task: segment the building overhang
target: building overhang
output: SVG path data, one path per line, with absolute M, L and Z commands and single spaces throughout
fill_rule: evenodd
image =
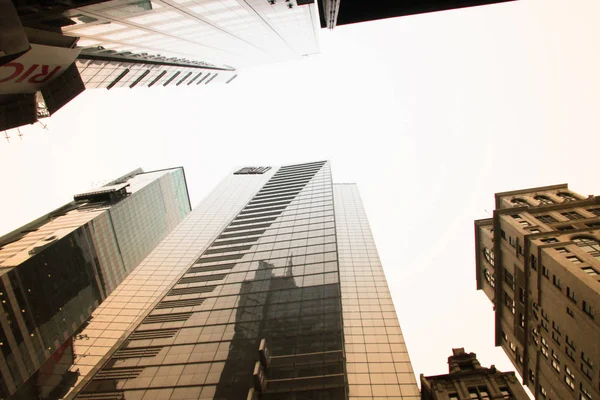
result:
M 327 28 L 332 29 L 336 26 L 382 19 L 396 17 L 455 9 L 469 7 L 487 5 L 512 1 L 517 0 L 406 0 L 402 1 L 394 0 L 382 0 L 367 2 L 363 0 L 318 0 L 320 22 L 322 28 Z

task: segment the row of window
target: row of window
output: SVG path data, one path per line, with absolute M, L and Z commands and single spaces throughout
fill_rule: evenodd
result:
M 548 196 L 544 195 L 537 195 L 532 198 L 540 203 L 537 205 L 542 205 L 559 204 L 555 200 Z M 571 193 L 567 192 L 557 192 L 556 196 L 562 199 L 564 202 L 581 200 Z M 517 198 L 512 198 L 511 202 L 516 207 L 529 206 L 533 205 L 528 201 L 523 198 Z
M 550 358 L 551 364 L 556 373 L 560 373 L 560 359 L 558 353 L 553 350 L 549 350 L 549 346 L 545 338 L 541 336 L 541 352 L 546 358 Z M 593 360 L 581 350 L 581 370 L 586 377 L 591 381 L 593 378 Z M 573 339 L 565 334 L 565 352 L 572 361 L 575 361 L 575 357 L 576 347 Z M 575 380 L 574 375 L 569 367 L 565 364 L 565 374 L 564 381 L 571 390 L 575 390 Z M 558 324 L 552 320 L 552 331 L 551 335 L 554 342 L 560 347 L 561 343 L 561 330 Z M 542 308 L 542 316 L 541 325 L 544 330 L 549 331 L 548 324 L 548 316 Z M 539 329 L 536 327 L 532 329 L 532 338 L 535 344 L 539 345 L 538 339 Z M 534 302 L 533 310 L 533 314 L 537 320 L 537 307 Z M 530 379 L 533 379 L 533 373 L 530 369 Z M 582 388 L 582 393 L 590 394 Z M 583 396 L 582 399 L 586 399 L 591 398 Z M 552 357 L 549 357 L 550 353 Z
M 531 228 L 532 224 L 528 221 L 523 219 L 520 215 L 516 214 L 510 216 L 514 219 L 520 224 L 522 228 L 527 229 L 527 232 L 531 234 L 537 233 L 541 233 L 540 229 L 535 228 Z M 534 216 L 542 223 L 549 224 L 559 223 L 561 222 L 551 215 L 547 214 Z M 587 219 L 588 217 L 584 216 L 579 213 L 575 211 L 570 211 L 566 212 L 563 212 L 560 214 L 569 220 Z M 560 226 L 555 226 L 554 229 L 561 231 L 565 231 L 577 229 L 571 225 L 562 225 Z M 585 224 L 588 228 L 595 228 L 600 227 L 600 222 L 590 222 Z M 591 212 L 594 211 L 599 211 L 596 215 L 600 214 L 600 208 L 593 210 L 587 210 Z
M 488 400 L 492 399 L 489 389 L 485 386 L 480 386 L 476 387 L 469 387 L 468 390 L 469 395 L 469 399 L 474 400 Z M 496 399 L 513 399 L 508 387 L 500 387 L 499 389 L 503 397 L 493 397 Z M 449 394 L 449 400 L 459 400 L 459 396 L 457 392 Z
M 595 311 L 590 303 L 589 303 L 582 299 L 581 308 L 592 320 L 595 316 Z M 558 276 L 553 274 L 552 278 L 552 282 L 555 287 L 562 292 L 562 280 Z M 574 290 L 567 286 L 566 294 L 576 305 L 577 303 L 576 296 Z M 542 266 L 542 272 L 544 277 L 549 280 L 549 271 L 546 267 Z M 567 312 L 570 316 L 574 317 L 573 313 L 569 307 L 567 307 Z M 595 274 L 595 270 L 590 267 L 586 267 L 581 270 L 591 269 Z

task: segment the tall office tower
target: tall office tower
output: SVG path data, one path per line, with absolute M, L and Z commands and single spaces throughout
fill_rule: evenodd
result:
M 523 378 L 523 382 L 539 398 L 556 400 L 574 398 L 585 400 L 600 398 L 598 367 L 600 363 L 600 327 L 596 313 L 600 308 L 600 198 L 592 196 L 586 198 L 569 190 L 566 184 L 499 193 L 495 195 L 496 208 L 493 218 L 475 221 L 476 266 L 477 288 L 483 291 L 494 304 L 495 316 L 495 344 L 503 348 Z
M 421 400 L 489 400 L 493 399 L 528 400 L 529 398 L 514 372 L 500 372 L 493 365 L 489 368 L 482 367 L 478 361 L 475 353 L 466 353 L 464 348 L 452 349 L 453 354 L 448 358 L 449 374 L 425 377 L 422 373 L 420 377 L 421 383 Z
M 148 254 L 191 211 L 183 169 L 176 168 L 144 173 L 139 169 L 97 189 L 76 195 L 74 201 L 32 222 L 0 239 L 0 399 L 58 399 L 78 376 L 76 371 L 68 372 L 76 355 L 73 344 L 94 310 Z
M 0 130 L 35 122 L 38 118 L 52 114 L 87 88 L 190 86 L 219 82 L 230 83 L 236 76 L 236 68 L 271 62 L 284 61 L 319 52 L 317 11 L 313 0 L 143 0 L 132 2 L 119 0 L 47 1 L 41 2 L 0 0 L 0 45 L 6 44 L 5 56 L 0 56 L 0 96 L 0 126 Z
M 375 399 L 419 399 L 419 393 L 395 311 L 356 186 L 351 184 L 332 184 L 329 162 L 316 162 L 279 167 L 248 167 L 231 174 L 160 244 L 100 307 L 76 344 L 81 362 L 74 365 L 82 376 L 68 399 Z
M 500 3 L 515 0 L 412 0 L 408 1 L 388 0 L 381 0 L 374 2 L 367 2 L 360 0 L 318 0 L 320 23 L 322 28 L 327 28 L 332 29 L 337 26 L 388 18 L 424 13 L 449 10 L 460 8 Z

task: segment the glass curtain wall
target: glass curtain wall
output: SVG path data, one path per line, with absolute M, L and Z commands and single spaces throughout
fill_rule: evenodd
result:
M 77 399 L 117 398 L 138 399 L 154 398 L 172 399 L 346 399 L 348 390 L 344 367 L 341 304 L 331 177 L 329 163 L 320 162 L 281 167 L 171 288 L 128 336 L 118 345 L 108 361 L 97 371 Z
M 357 186 L 353 184 L 334 184 L 334 191 L 336 226 L 342 298 L 345 342 L 350 399 L 362 400 L 381 399 L 420 399 L 420 394 L 386 280 Z

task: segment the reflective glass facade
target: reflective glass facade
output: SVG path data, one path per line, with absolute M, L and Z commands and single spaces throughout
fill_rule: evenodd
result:
M 350 399 L 419 399 L 420 395 L 412 367 L 375 244 L 356 184 L 334 184 L 335 213 L 345 339 L 345 343 Z
M 315 4 L 295 0 L 270 2 L 266 0 L 147 0 L 127 2 L 113 0 L 66 11 L 64 15 L 75 23 L 62 28 L 65 34 L 80 37 L 79 46 L 90 49 L 102 47 L 107 54 L 127 52 L 148 55 L 159 55 L 203 62 L 207 66 L 222 68 L 232 65 L 238 67 L 267 62 L 280 61 L 318 52 L 318 17 Z
M 77 373 L 77 382 L 81 382 L 127 331 L 133 328 L 139 317 L 146 313 L 178 276 L 190 266 L 247 202 L 250 197 L 257 192 L 266 181 L 270 174 L 261 175 L 229 176 L 202 201 L 140 264 L 104 302 L 95 310 L 89 323 L 74 342 L 74 347 L 77 354 L 69 370 Z
M 328 162 L 283 166 L 278 169 L 243 169 L 232 175 L 160 245 L 99 309 L 88 328 L 91 335 L 87 350 L 91 357 L 82 376 L 87 375 L 68 398 L 95 399 L 337 399 L 359 398 L 380 399 L 417 399 L 418 390 L 385 280 L 356 188 L 348 185 L 334 187 Z M 216 223 L 208 230 L 200 226 L 213 215 Z M 225 208 L 225 212 L 211 214 L 217 205 Z M 336 228 L 336 219 L 343 220 Z
M 137 170 L 104 187 L 76 196 L 77 200 L 51 213 L 0 239 L 0 385 L 0 398 L 54 398 L 75 382 L 77 372 L 67 373 L 75 357 L 73 342 L 95 309 L 118 285 L 123 279 L 190 211 L 187 189 L 182 168 L 147 173 Z

